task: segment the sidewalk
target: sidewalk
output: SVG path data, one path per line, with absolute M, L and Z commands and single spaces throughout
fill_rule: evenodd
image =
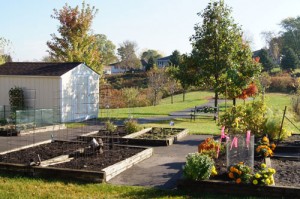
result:
M 195 152 L 199 149 L 197 147 L 199 143 L 210 135 L 189 135 L 181 141 L 174 144 L 170 146 L 154 147 L 154 154 L 149 158 L 128 169 L 112 179 L 107 183 L 122 185 L 141 186 L 154 187 L 164 189 L 172 189 L 176 188 L 176 181 L 182 177 L 182 167 L 184 166 L 185 162 L 186 155 L 189 153 Z

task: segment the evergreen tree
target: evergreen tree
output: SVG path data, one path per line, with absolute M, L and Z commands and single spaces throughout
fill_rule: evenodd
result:
M 258 54 L 256 55 L 258 55 L 260 59 L 260 63 L 262 64 L 263 70 L 263 71 L 270 72 L 275 66 L 276 68 L 276 65 L 272 59 L 269 55 L 267 50 L 263 49 L 259 50 Z
M 292 48 L 288 48 L 283 51 L 283 56 L 281 62 L 281 68 L 284 70 L 288 70 L 292 71 L 299 67 L 300 64 L 298 56 L 296 54 Z

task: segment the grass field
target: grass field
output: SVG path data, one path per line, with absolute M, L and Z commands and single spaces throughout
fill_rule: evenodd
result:
M 7 175 L 0 175 L 0 198 L 3 199 L 10 198 L 33 199 L 39 199 L 43 198 L 52 199 L 64 198 L 77 199 L 113 199 L 111 198 L 120 199 L 139 199 L 162 198 L 182 199 L 187 198 L 209 198 L 213 199 L 246 198 L 255 198 L 253 197 L 235 197 L 223 195 L 219 195 L 205 194 L 197 195 L 174 190 L 161 190 L 153 188 L 149 188 L 132 186 L 119 186 L 107 184 L 88 184 L 72 182 L 49 180 L 34 179 L 23 177 L 15 177 Z
M 106 117 L 115 118 L 120 118 L 124 119 L 128 118 L 132 116 L 134 118 L 143 118 L 163 116 L 167 116 L 171 112 L 183 110 L 189 108 L 206 103 L 207 103 L 209 98 L 213 96 L 213 92 L 202 92 L 196 91 L 198 92 L 191 92 L 186 94 L 185 102 L 183 102 L 182 98 L 182 94 L 174 96 L 174 102 L 172 105 L 170 97 L 161 100 L 161 101 L 158 105 L 154 106 L 142 107 L 130 108 L 110 109 L 100 110 L 99 117 L 102 118 L 108 118 Z

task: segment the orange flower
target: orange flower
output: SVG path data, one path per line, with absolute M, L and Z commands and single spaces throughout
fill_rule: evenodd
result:
M 233 172 L 235 171 L 235 169 L 232 165 L 232 167 L 230 167 L 230 171 Z
M 241 178 L 237 178 L 239 179 L 236 179 L 236 183 L 238 184 L 241 183 Z
M 231 172 L 228 174 L 229 178 L 233 179 L 234 178 L 234 174 Z

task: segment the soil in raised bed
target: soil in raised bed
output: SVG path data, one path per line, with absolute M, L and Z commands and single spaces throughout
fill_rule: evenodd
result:
M 105 129 L 101 129 L 94 135 L 97 136 L 106 136 L 121 137 L 128 135 L 130 133 L 126 132 L 126 131 L 124 126 L 117 126 L 116 130 L 113 132 L 109 132 L 109 131 Z
M 183 131 L 183 129 L 173 128 L 165 128 L 153 127 L 151 131 L 145 133 L 135 138 L 142 139 L 164 139 L 169 138 L 176 135 L 182 131 Z
M 2 155 L 0 155 L 0 162 L 14 163 L 23 164 L 29 164 L 31 159 L 35 162 L 39 162 L 38 155 L 40 156 L 41 161 L 47 160 L 61 155 L 67 155 L 71 153 L 76 150 L 76 149 L 85 147 L 89 144 L 85 143 L 75 142 L 54 142 L 52 143 L 44 144 L 13 152 Z
M 276 186 L 289 186 L 300 187 L 300 162 L 298 161 L 282 160 L 271 158 L 271 166 L 277 171 L 274 175 L 275 183 Z M 226 156 L 224 155 L 215 160 L 215 165 L 218 172 L 218 175 L 215 176 L 210 179 L 230 181 L 230 179 L 228 176 L 226 162 Z M 254 172 L 256 172 L 259 167 L 260 164 L 264 162 L 262 158 L 255 158 L 254 165 Z
M 123 146 L 110 145 L 106 145 L 103 149 L 103 153 L 102 154 L 96 153 L 92 153 L 91 151 L 87 150 L 82 154 L 78 155 L 75 156 L 74 159 L 69 162 L 53 165 L 50 167 L 63 168 L 76 169 L 85 170 L 96 171 L 100 171 L 105 168 L 116 163 L 126 159 L 144 150 L 143 148 L 139 148 Z

